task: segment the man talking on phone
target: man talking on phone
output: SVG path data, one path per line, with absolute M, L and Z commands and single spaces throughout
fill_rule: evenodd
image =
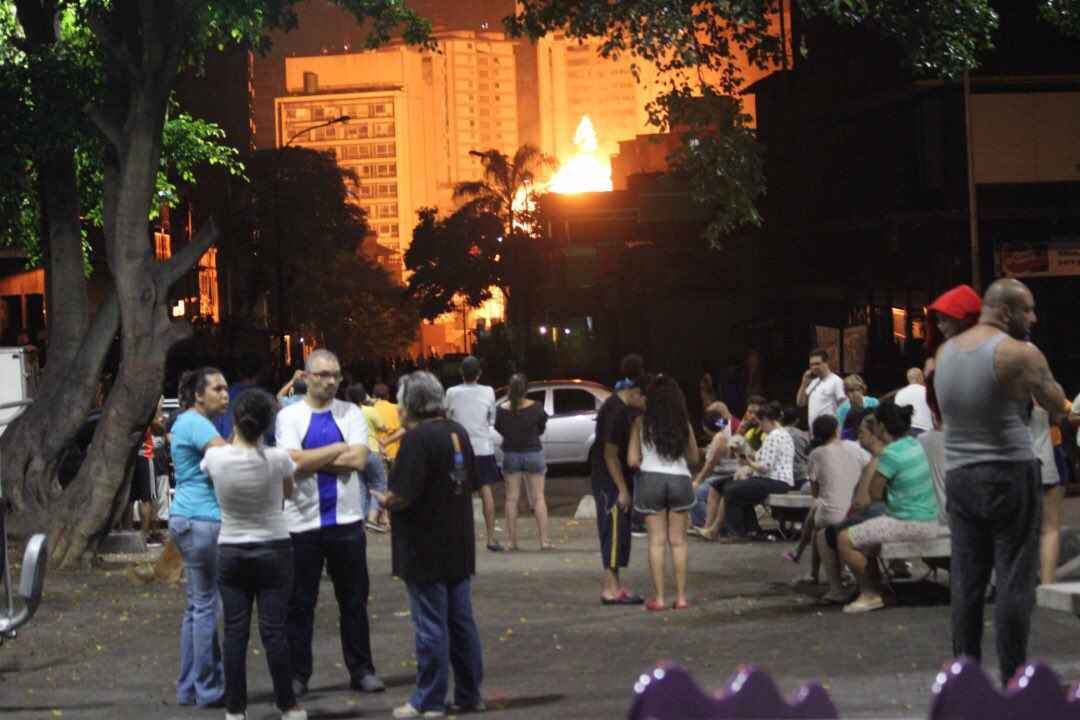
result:
M 842 378 L 830 370 L 828 353 L 824 350 L 816 347 L 809 353 L 809 367 L 804 374 L 796 398 L 797 407 L 808 407 L 808 426 L 812 427 L 816 418 L 825 414 L 837 416 L 839 407 L 846 399 Z

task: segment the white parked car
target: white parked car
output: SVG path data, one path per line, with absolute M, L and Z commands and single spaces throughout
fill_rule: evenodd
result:
M 544 433 L 541 437 L 546 463 L 552 465 L 588 462 L 590 451 L 596 438 L 596 420 L 599 407 L 614 391 L 599 383 L 581 380 L 549 380 L 529 383 L 527 397 L 535 402 L 541 403 L 549 416 Z M 506 389 L 502 388 L 497 391 L 497 404 L 506 401 Z M 501 465 L 501 450 L 497 450 L 497 459 Z

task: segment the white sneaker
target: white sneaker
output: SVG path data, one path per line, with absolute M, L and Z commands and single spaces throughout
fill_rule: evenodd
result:
M 284 711 L 281 716 L 281 720 L 308 720 L 308 715 L 304 709 L 299 707 L 291 710 Z
M 225 716 L 226 720 L 247 720 L 246 712 L 234 713 L 226 712 Z
M 395 718 L 425 718 L 429 717 L 436 718 L 444 717 L 445 713 L 440 710 L 431 710 L 422 712 L 413 707 L 409 701 L 403 705 L 393 709 L 392 716 Z

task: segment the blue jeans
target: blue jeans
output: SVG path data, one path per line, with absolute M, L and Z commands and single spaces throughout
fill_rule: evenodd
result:
M 386 470 L 379 453 L 369 452 L 362 475 L 363 481 L 360 486 L 361 502 L 365 518 L 367 518 L 373 510 L 378 512 L 382 509 L 378 502 L 371 493 L 371 489 L 385 494 L 387 487 Z
M 218 586 L 218 538 L 221 522 L 199 520 L 174 516 L 169 519 L 170 538 L 177 544 L 183 558 L 187 588 L 187 605 L 183 617 L 180 646 L 181 666 L 177 684 L 177 702 L 181 705 L 215 706 L 221 703 L 225 690 L 222 659 L 217 636 L 217 625 L 220 602 Z
M 705 526 L 707 517 L 707 501 L 711 487 L 709 483 L 704 482 L 695 489 L 695 504 L 690 511 L 691 524 L 696 527 L 701 527 Z
M 257 600 L 259 630 L 272 680 L 277 708 L 283 711 L 293 708 L 297 702 L 291 685 L 292 671 L 285 626 L 288 604 L 292 586 L 293 558 L 291 539 L 281 540 L 219 545 L 220 587 L 224 611 L 224 649 L 226 692 L 226 710 L 231 713 L 242 714 L 247 706 L 246 666 L 253 604 Z
M 455 679 L 454 703 L 464 709 L 473 708 L 481 702 L 480 686 L 483 672 L 480 639 L 472 614 L 470 582 L 468 578 L 454 582 L 422 584 L 407 583 L 406 587 L 415 634 L 415 646 L 417 662 L 417 686 L 411 696 L 410 704 L 419 711 L 443 710 L 448 686 L 449 668 L 453 668 Z

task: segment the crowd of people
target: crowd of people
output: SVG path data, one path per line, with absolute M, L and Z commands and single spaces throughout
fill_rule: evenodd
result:
M 1017 281 L 998 281 L 980 298 L 963 285 L 932 304 L 927 367 L 908 370 L 903 387 L 874 398 L 858 374 L 839 378 L 823 350 L 813 350 L 791 405 L 752 395 L 741 419 L 713 397 L 704 410 L 702 448 L 677 381 L 647 372 L 641 355 L 624 357 L 613 393 L 599 407 L 590 465 L 602 570 L 601 603 L 608 606 L 638 605 L 655 612 L 690 608 L 688 535 L 725 543 L 776 539 L 760 527 L 758 507 L 772 495 L 803 492 L 813 497 L 796 546 L 782 555 L 796 564 L 811 549 L 812 573 L 792 581 L 800 585 L 825 576 L 824 604 L 841 604 L 845 613 L 865 613 L 885 607 L 877 553 L 885 543 L 932 539 L 951 529 L 954 651 L 979 658 L 984 594 L 992 570 L 996 573 L 998 650 L 1004 680 L 1024 661 L 1036 576 L 1050 582 L 1057 564 L 1057 527 L 1068 466 L 1056 449 L 1053 431 L 1070 407 L 1040 352 L 1026 340 L 1035 316 L 1032 294 Z M 183 410 L 167 430 L 177 486 L 167 526 L 184 559 L 188 602 L 182 622 L 177 702 L 225 709 L 227 720 L 246 718 L 245 662 L 253 604 L 258 604 L 260 632 L 282 720 L 306 718 L 298 703 L 313 676 L 312 640 L 319 585 L 325 567 L 337 600 L 343 660 L 354 690 L 381 693 L 370 643 L 366 530 L 391 533 L 393 574 L 404 581 L 415 634 L 417 687 L 393 717 L 430 717 L 482 708 L 482 649 L 472 612 L 470 579 L 475 572 L 472 494 L 480 495 L 488 551 L 519 550 L 518 507 L 523 489 L 537 525 L 540 551 L 552 551 L 545 498 L 544 407 L 528 397 L 526 376 L 512 376 L 503 402 L 481 381 L 481 362 L 471 355 L 461 362 L 462 383 L 444 392 L 440 379 L 420 369 L 399 378 L 395 405 L 386 384 L 346 386 L 335 354 L 319 348 L 276 397 L 258 387 L 248 366 L 231 388 L 219 370 L 207 367 L 185 374 L 179 392 Z M 619 572 L 629 564 L 635 514 L 644 520 L 652 593 L 646 598 L 623 586 Z M 496 539 L 493 486 L 505 482 L 508 548 Z M 219 606 L 224 614 L 224 653 L 217 638 Z M 456 677 L 452 703 L 446 702 L 451 669 Z M 670 554 L 675 592 L 665 587 Z M 810 432 L 800 428 L 804 407 Z

